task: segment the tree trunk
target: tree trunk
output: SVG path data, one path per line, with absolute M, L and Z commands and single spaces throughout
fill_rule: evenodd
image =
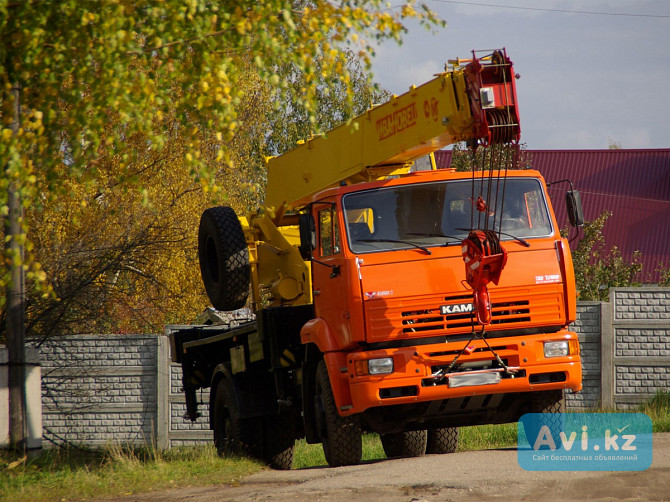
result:
M 24 255 L 24 248 L 22 242 L 18 237 L 22 234 L 22 209 L 18 181 L 12 181 L 8 189 L 8 214 L 5 224 L 5 235 L 10 238 L 5 242 L 5 251 L 10 260 L 10 281 L 7 287 L 6 299 L 7 303 L 6 331 L 7 335 L 8 362 L 9 410 L 9 435 L 10 447 L 16 450 L 24 450 L 27 445 L 26 429 L 25 358 L 25 325 L 24 321 L 25 297 L 25 283 L 23 267 Z M 14 114 L 12 128 L 15 135 L 19 132 L 20 120 L 20 88 L 17 83 L 12 89 L 14 101 Z

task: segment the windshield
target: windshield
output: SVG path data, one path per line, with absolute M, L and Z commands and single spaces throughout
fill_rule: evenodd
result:
M 488 198 L 484 188 L 483 199 L 491 199 L 484 211 L 475 210 L 479 187 L 477 183 L 474 198 L 471 181 L 448 181 L 377 189 L 348 194 L 343 199 L 349 246 L 356 253 L 458 244 L 467 236 L 471 228 L 489 228 L 501 233 L 501 240 L 521 239 L 552 235 L 552 226 L 540 181 L 530 178 L 510 178 L 506 180 L 504 203 L 502 195 L 503 185 L 501 180 L 496 204 L 495 194 Z

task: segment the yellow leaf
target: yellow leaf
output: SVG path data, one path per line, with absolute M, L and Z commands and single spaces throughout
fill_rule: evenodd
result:
M 7 465 L 7 470 L 11 470 L 23 464 L 24 464 L 27 459 L 27 456 L 25 456 Z

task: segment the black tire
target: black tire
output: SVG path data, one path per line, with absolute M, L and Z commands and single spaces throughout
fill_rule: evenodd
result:
M 543 422 L 548 426 L 556 446 L 558 447 L 560 443 L 560 432 L 564 430 L 564 426 L 565 420 L 563 414 L 565 410 L 565 403 L 564 392 L 562 389 L 554 390 L 534 392 L 530 394 L 529 413 L 536 413 L 549 414 Z M 541 430 L 541 426 L 536 420 L 531 421 L 524 421 L 524 430 L 528 443 L 532 448 Z
M 385 453 L 388 458 L 401 457 L 419 457 L 426 453 L 428 434 L 426 430 L 419 430 L 417 431 L 407 431 L 399 433 L 382 434 L 380 436 L 383 448 Z
M 564 391 L 561 389 L 554 390 L 535 392 L 531 393 L 530 400 L 530 413 L 563 413 L 565 409 Z
M 429 454 L 444 454 L 453 453 L 458 449 L 459 435 L 459 428 L 455 427 L 450 427 L 444 428 L 429 429 L 427 442 L 426 453 Z
M 232 384 L 228 380 L 224 379 L 218 383 L 215 393 L 214 402 L 211 407 L 210 412 L 214 437 L 214 441 L 218 454 L 223 457 L 234 455 L 250 456 L 257 459 L 261 459 L 261 445 L 259 440 L 261 436 L 260 422 L 256 419 L 243 419 L 240 414 L 240 406 Z
M 250 274 L 249 253 L 245 237 L 240 223 L 233 209 L 221 206 L 207 209 L 201 217 L 198 235 L 198 253 L 202 279 L 209 298 L 215 309 L 222 311 L 231 311 L 244 307 L 247 300 L 250 281 Z
M 315 397 L 315 417 L 317 429 L 322 443 L 325 456 L 328 463 L 331 467 L 359 464 L 362 457 L 362 433 L 358 417 L 352 415 L 344 417 L 340 416 L 337 410 L 325 362 L 323 360 L 318 363 L 316 374 Z
M 294 417 L 287 413 L 283 412 L 278 415 L 266 416 L 263 419 L 263 459 L 271 468 L 279 470 L 288 470 L 292 468 L 295 445 Z

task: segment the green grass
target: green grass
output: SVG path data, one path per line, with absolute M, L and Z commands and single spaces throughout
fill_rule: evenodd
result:
M 155 490 L 163 490 L 175 487 L 212 485 L 219 484 L 235 484 L 244 476 L 263 469 L 261 464 L 245 458 L 218 458 L 214 447 L 199 447 L 177 448 L 161 452 L 113 447 L 98 451 L 52 449 L 44 450 L 34 458 L 16 460 L 0 453 L 0 500 L 25 501 L 53 501 L 89 499 L 96 497 L 124 495 Z
M 516 446 L 516 424 L 508 424 L 477 426 L 460 428 L 459 451 L 478 450 Z M 321 444 L 308 444 L 303 440 L 296 442 L 296 448 L 294 460 L 294 469 L 299 469 L 323 466 L 327 465 Z M 372 433 L 363 435 L 363 462 L 386 459 L 381 442 L 377 434 Z
M 299 469 L 323 466 L 327 465 L 321 444 L 307 444 L 304 439 L 297 442 L 295 451 L 293 469 Z M 378 460 L 386 458 L 378 434 L 365 434 L 363 437 L 363 454 L 362 461 Z
M 646 414 L 651 418 L 653 426 L 653 432 L 670 432 L 670 393 L 666 392 L 658 391 L 656 395 L 649 401 L 641 406 L 636 410 L 631 410 Z
M 509 423 L 508 424 L 488 425 L 465 427 L 460 428 L 459 446 L 458 451 L 468 451 L 510 447 L 517 445 L 517 423 Z
M 54 449 L 44 450 L 33 458 L 18 459 L 5 452 L 0 452 L 0 500 L 47 502 L 54 501 L 82 500 L 94 498 L 164 490 L 175 487 L 216 485 L 221 484 L 235 485 L 243 477 L 263 469 L 261 464 L 245 458 L 219 458 L 213 446 L 173 448 L 162 452 L 150 449 L 135 449 L 112 447 L 96 451 Z M 512 447 L 516 446 L 516 424 L 461 427 L 459 451 Z M 654 432 L 670 432 L 670 393 L 659 392 L 653 399 L 641 406 L 629 411 L 645 413 L 652 418 Z M 302 440 L 297 442 L 294 463 L 296 469 L 327 466 L 321 445 L 309 445 Z M 363 439 L 363 462 L 386 459 L 378 434 L 366 434 Z

